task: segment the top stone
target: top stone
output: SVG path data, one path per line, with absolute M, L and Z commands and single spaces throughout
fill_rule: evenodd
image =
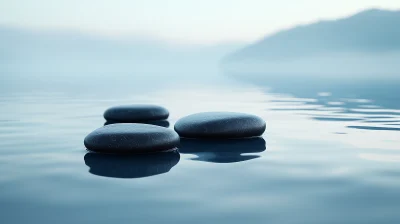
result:
M 104 116 L 105 120 L 110 120 L 114 122 L 125 122 L 130 123 L 141 122 L 145 122 L 157 120 L 162 120 L 167 119 L 169 115 L 169 111 L 165 108 L 160 106 L 155 105 L 138 104 L 134 105 L 128 105 L 111 107 L 105 111 Z
M 231 112 L 207 112 L 203 113 L 199 113 L 187 116 L 177 121 L 174 127 L 175 131 L 182 137 L 191 138 L 223 138 L 227 139 L 232 138 L 245 138 L 259 136 L 263 134 L 266 128 L 266 124 L 264 120 L 257 116 L 248 114 Z

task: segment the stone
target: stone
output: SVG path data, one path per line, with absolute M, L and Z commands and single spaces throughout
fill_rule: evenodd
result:
M 164 151 L 176 148 L 179 145 L 180 139 L 177 133 L 170 129 L 153 125 L 143 124 L 128 124 L 125 123 L 121 124 L 113 124 L 101 127 L 89 134 L 84 140 L 84 144 L 88 150 L 96 152 L 121 154 L 132 153 L 147 153 Z
M 169 112 L 166 108 L 155 105 L 137 104 L 135 105 L 128 105 L 111 107 L 104 112 L 104 117 L 107 121 L 109 120 L 114 122 L 137 123 L 142 123 L 150 121 L 161 120 L 166 120 L 169 116 Z
M 153 121 L 139 122 L 121 122 L 110 120 L 109 120 L 104 123 L 104 127 L 106 125 L 122 123 L 141 123 L 153 125 L 164 127 L 168 128 L 170 125 L 169 121 L 167 120 L 157 120 Z
M 192 154 L 197 156 L 197 158 L 192 158 L 191 160 L 216 163 L 230 163 L 241 162 L 258 158 L 260 157 L 258 154 L 266 150 L 266 144 L 265 140 L 261 137 L 252 137 L 254 138 L 234 139 L 200 139 L 182 138 L 180 144 L 178 151 L 183 154 Z
M 266 124 L 264 120 L 257 116 L 243 113 L 227 112 L 206 112 L 194 114 L 184 117 L 177 121 L 174 127 L 175 131 L 182 137 L 189 138 L 215 138 L 220 139 L 241 138 L 245 138 L 259 136 L 263 134 L 266 128 Z
M 139 178 L 163 174 L 168 172 L 180 161 L 180 154 L 176 150 L 152 153 L 148 154 L 130 155 L 106 154 L 89 152 L 84 156 L 85 164 L 90 168 L 89 172 L 95 175 L 107 177 L 122 178 Z

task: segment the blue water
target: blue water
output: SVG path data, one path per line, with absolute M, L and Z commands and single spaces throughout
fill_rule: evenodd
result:
M 87 85 L 75 89 L 62 85 L 34 91 L 22 88 L 14 91 L 2 91 L 0 98 L 0 223 L 256 223 L 400 223 L 400 102 L 395 88 L 383 88 L 380 92 L 356 88 L 334 88 L 330 85 L 303 89 L 271 83 L 247 83 L 227 77 L 214 80 L 185 82 L 174 81 L 153 86 L 128 79 L 122 88 L 109 83 Z M 83 144 L 84 137 L 93 130 L 104 125 L 103 112 L 110 106 L 134 103 L 154 103 L 162 105 L 170 110 L 169 129 L 181 117 L 195 112 L 220 110 L 252 113 L 266 119 L 267 129 L 261 139 L 233 144 L 222 142 L 185 142 L 179 152 L 169 152 L 152 157 L 145 156 L 122 159 L 87 153 Z

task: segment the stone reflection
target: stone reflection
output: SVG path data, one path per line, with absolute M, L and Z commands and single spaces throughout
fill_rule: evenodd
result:
M 95 175 L 107 177 L 122 178 L 139 178 L 157 175 L 169 172 L 180 160 L 180 154 L 175 150 L 171 151 L 145 154 L 133 155 L 128 155 L 106 154 L 90 152 L 84 156 L 85 164 L 90 168 L 89 172 Z
M 239 139 L 217 140 L 211 140 L 195 139 L 181 138 L 181 145 L 179 148 L 179 152 L 183 154 L 192 154 L 198 157 L 191 160 L 193 160 L 216 163 L 232 163 L 245 161 L 255 159 L 261 156 L 257 155 L 254 155 L 254 153 L 260 153 L 266 150 L 266 143 L 264 139 L 260 137 L 254 138 Z

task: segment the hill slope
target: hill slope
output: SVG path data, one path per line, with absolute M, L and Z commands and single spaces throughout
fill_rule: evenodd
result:
M 277 60 L 288 59 L 345 52 L 360 53 L 379 53 L 400 50 L 400 11 L 390 11 L 375 9 L 371 9 L 354 15 L 347 18 L 331 21 L 323 21 L 315 23 L 309 25 L 299 26 L 292 29 L 282 31 L 267 37 L 228 56 L 224 60 L 224 62 L 231 62 L 247 60 Z

